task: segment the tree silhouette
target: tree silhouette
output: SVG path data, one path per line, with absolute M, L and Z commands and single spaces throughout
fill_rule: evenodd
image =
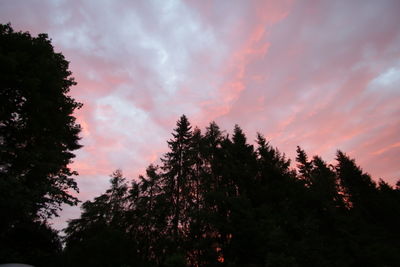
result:
M 137 253 L 136 240 L 130 238 L 126 231 L 128 224 L 126 216 L 126 211 L 128 207 L 128 187 L 121 171 L 117 170 L 111 175 L 110 184 L 110 188 L 103 194 L 91 201 L 86 201 L 82 206 L 82 214 L 80 219 L 70 220 L 68 226 L 65 230 L 66 235 L 65 239 L 66 243 L 66 247 L 62 264 L 68 266 L 120 266 L 123 264 L 135 264 L 139 263 Z
M 190 123 L 184 114 L 178 121 L 173 134 L 173 138 L 168 143 L 171 152 L 166 153 L 163 159 L 163 180 L 166 186 L 165 189 L 169 199 L 170 205 L 172 208 L 170 216 L 170 228 L 172 240 L 172 245 L 176 251 L 172 251 L 177 253 L 181 248 L 182 242 L 181 238 L 186 234 L 189 226 L 186 216 L 191 204 L 193 196 L 191 193 L 191 186 L 190 182 L 193 170 L 192 168 L 193 162 L 192 157 L 192 132 Z
M 43 225 L 46 219 L 56 215 L 62 204 L 76 205 L 78 201 L 70 192 L 78 189 L 73 177 L 77 173 L 71 170 L 68 166 L 74 156 L 73 151 L 81 147 L 78 143 L 80 128 L 73 115 L 74 110 L 78 109 L 82 106 L 67 94 L 75 83 L 68 68 L 68 63 L 62 54 L 54 52 L 51 42 L 46 34 L 40 34 L 36 37 L 32 37 L 28 32 L 14 32 L 10 24 L 4 25 L 0 24 L 0 164 L 0 212 L 2 216 L 0 223 L 0 261 L 26 260 L 26 253 L 20 249 L 23 243 L 27 246 L 31 243 L 18 237 L 15 229 L 23 228 L 26 233 L 31 226 L 32 234 L 48 232 L 49 235 L 54 235 L 52 231 Z M 10 253 L 10 239 L 19 240 L 20 244 L 16 244 L 15 250 Z
M 162 159 L 161 166 L 149 165 L 146 174 L 133 181 L 129 189 L 118 174 L 112 179 L 110 189 L 92 202 L 84 203 L 81 218 L 71 221 L 66 231 L 67 241 L 64 255 L 69 266 L 80 266 L 81 261 L 87 266 L 194 266 L 396 266 L 400 258 L 399 234 L 395 230 L 400 222 L 400 190 L 382 181 L 377 184 L 356 165 L 355 161 L 339 150 L 336 165 L 328 165 L 318 155 L 309 159 L 304 149 L 297 148 L 297 171 L 291 168 L 290 160 L 276 148 L 272 147 L 260 133 L 257 137 L 255 146 L 249 144 L 243 130 L 236 125 L 231 138 L 221 131 L 216 123 L 210 123 L 204 134 L 197 128 L 192 129 L 186 116 L 181 116 L 172 134 L 173 138 L 168 142 L 169 150 Z M 87 259 L 97 258 L 102 260 L 91 262 Z M 81 254 L 89 250 L 91 254 Z

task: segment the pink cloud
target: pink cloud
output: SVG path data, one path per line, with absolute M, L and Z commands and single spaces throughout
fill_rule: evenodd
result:
M 400 157 L 399 137 L 400 129 L 400 78 L 400 34 L 398 30 L 400 4 L 396 1 L 339 2 L 335 1 L 163 1 L 157 4 L 145 1 L 125 1 L 93 3 L 89 1 L 32 1 L 5 0 L 0 3 L 0 13 L 3 23 L 10 21 L 16 30 L 30 30 L 33 34 L 48 32 L 57 51 L 61 51 L 71 63 L 70 67 L 78 83 L 70 93 L 78 100 L 84 103 L 84 107 L 75 114 L 83 129 L 81 135 L 84 148 L 78 151 L 72 167 L 81 174 L 77 179 L 81 192 L 78 196 L 85 201 L 99 194 L 108 186 L 108 174 L 121 167 L 129 178 L 135 178 L 167 151 L 166 142 L 180 114 L 186 114 L 193 124 L 203 128 L 213 120 L 229 132 L 237 122 L 246 132 L 251 142 L 257 131 L 264 133 L 271 143 L 294 159 L 296 145 L 302 146 L 310 155 L 319 154 L 329 162 L 333 161 L 336 149 L 341 149 L 353 156 L 375 178 L 381 177 L 393 184 L 400 176 L 398 161 Z M 65 219 L 78 216 L 80 210 L 67 208 L 56 224 L 61 225 Z
M 371 153 L 374 155 L 380 155 L 391 150 L 392 149 L 400 147 L 400 142 L 395 142 L 397 143 L 394 143 L 390 145 L 373 152 Z

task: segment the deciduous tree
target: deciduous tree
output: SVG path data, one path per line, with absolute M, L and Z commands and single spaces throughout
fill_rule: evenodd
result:
M 78 143 L 81 129 L 74 116 L 74 111 L 83 105 L 69 95 L 70 87 L 76 84 L 68 68 L 69 64 L 61 53 L 55 52 L 52 44 L 47 34 L 40 34 L 36 37 L 31 36 L 28 32 L 15 32 L 9 24 L 0 25 L 0 213 L 2 217 L 0 221 L 0 246 L 10 246 L 4 241 L 11 238 L 19 224 L 30 225 L 34 222 L 38 223 L 37 228 L 50 217 L 56 215 L 62 204 L 76 205 L 78 200 L 71 192 L 79 190 L 73 178 L 77 173 L 70 169 L 69 165 L 74 157 L 73 152 L 82 146 Z M 23 255 L 18 253 L 19 248 L 15 247 L 15 255 L 20 255 L 23 260 Z M 0 252 L 0 258 L 7 257 Z

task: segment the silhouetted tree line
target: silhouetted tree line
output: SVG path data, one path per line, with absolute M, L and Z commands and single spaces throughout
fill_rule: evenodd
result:
M 82 204 L 82 217 L 70 221 L 66 230 L 64 264 L 68 266 L 397 266 L 400 261 L 400 187 L 393 188 L 382 180 L 377 184 L 356 165 L 355 161 L 342 152 L 338 150 L 335 166 L 328 165 L 318 155 L 310 159 L 304 150 L 297 148 L 297 171 L 290 168 L 290 161 L 259 134 L 256 147 L 248 143 L 242 129 L 235 125 L 232 137 L 222 132 L 215 123 L 211 123 L 203 134 L 198 128 L 192 129 L 187 118 L 183 115 L 177 123 L 172 139 L 168 141 L 169 151 L 164 155 L 160 166 L 149 165 L 145 175 L 129 183 L 119 170 L 112 174 L 110 187 L 104 194 Z
M 79 137 L 80 128 L 72 114 L 82 106 L 67 94 L 75 83 L 68 68 L 68 63 L 61 54 L 55 53 L 46 33 L 33 38 L 28 32 L 14 32 L 10 25 L 0 25 L 0 262 L 22 262 L 42 266 L 330 266 L 397 266 L 400 261 L 400 181 L 395 188 L 381 180 L 377 183 L 343 152 L 337 151 L 336 166 L 327 165 L 318 155 L 310 158 L 302 148 L 297 148 L 297 170 L 291 168 L 290 161 L 259 134 L 255 146 L 249 144 L 243 131 L 236 125 L 231 137 L 212 122 L 203 133 L 197 128 L 193 129 L 185 115 L 179 119 L 168 143 L 169 151 L 163 156 L 160 166 L 150 165 L 145 175 L 129 182 L 119 170 L 112 173 L 110 189 L 93 200 L 83 203 L 81 218 L 70 220 L 63 239 L 49 226 L 48 219 L 57 215 L 62 204 L 76 205 L 79 200 L 70 193 L 78 189 L 73 177 L 76 173 L 67 166 L 74 156 L 73 151 L 80 148 Z

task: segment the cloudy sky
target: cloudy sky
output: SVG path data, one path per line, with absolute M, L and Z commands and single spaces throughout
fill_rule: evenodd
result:
M 310 155 L 319 154 L 329 162 L 333 161 L 337 148 L 356 158 L 361 167 L 376 179 L 382 178 L 393 185 L 400 177 L 400 1 L 372 0 L 306 1 L 227 1 L 162 0 L 156 1 L 68 0 L 0 0 L 0 23 L 10 22 L 15 30 L 28 31 L 34 35 L 43 32 L 48 33 L 57 51 L 62 52 L 67 59 L 78 85 L 72 88 L 71 94 L 85 106 L 75 114 L 84 130 L 81 135 L 84 148 L 79 151 L 72 166 L 81 174 L 77 179 L 81 192 L 78 196 L 81 200 L 91 199 L 104 191 L 108 186 L 109 175 L 117 168 L 122 169 L 127 177 L 135 178 L 151 163 L 157 161 L 167 149 L 166 142 L 180 115 L 185 113 L 191 122 L 203 129 L 211 121 L 215 121 L 230 133 L 236 123 L 244 129 L 251 143 L 257 132 L 263 133 L 271 143 L 293 159 L 297 145 L 302 146 Z M 58 230 L 66 226 L 65 219 L 79 217 L 79 208 L 66 208 L 54 222 Z

